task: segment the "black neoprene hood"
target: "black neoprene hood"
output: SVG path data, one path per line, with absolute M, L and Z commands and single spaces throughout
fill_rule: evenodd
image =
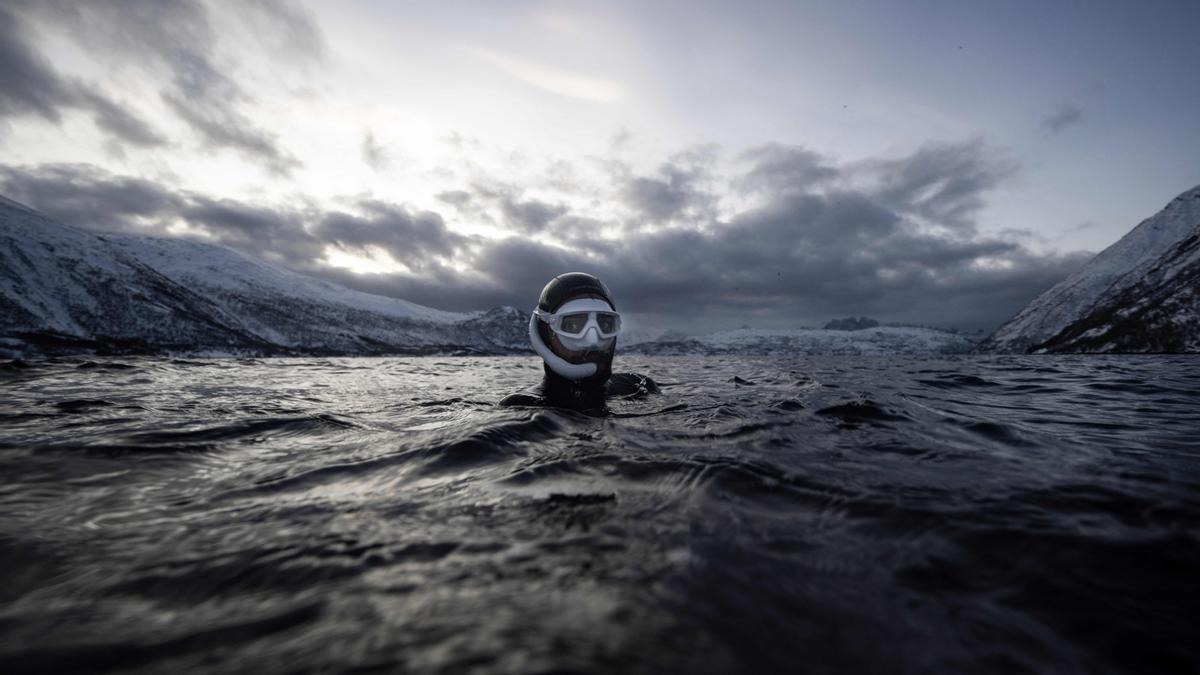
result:
M 592 275 L 580 272 L 573 272 L 560 275 L 551 280 L 544 288 L 539 299 L 538 308 L 547 312 L 554 312 L 566 302 L 572 299 L 591 296 L 598 297 L 606 301 L 615 311 L 616 307 L 610 291 L 599 279 Z

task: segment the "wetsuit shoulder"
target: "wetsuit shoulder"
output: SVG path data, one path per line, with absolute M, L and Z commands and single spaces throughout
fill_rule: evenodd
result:
M 499 401 L 498 405 L 506 407 L 519 407 L 523 406 L 530 407 L 542 407 L 547 405 L 547 401 L 545 397 L 544 386 L 540 384 L 522 391 L 507 395 Z
M 618 373 L 611 376 L 606 386 L 606 392 L 608 396 L 639 397 L 652 393 L 660 393 L 659 387 L 650 377 L 635 373 Z

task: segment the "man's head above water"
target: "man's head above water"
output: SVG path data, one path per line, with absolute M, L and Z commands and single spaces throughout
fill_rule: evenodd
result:
M 556 376 L 584 385 L 603 386 L 611 374 L 611 367 L 621 323 L 610 291 L 599 279 L 587 273 L 573 272 L 557 276 L 545 286 L 530 320 L 529 333 L 533 348 L 543 359 L 548 376 Z

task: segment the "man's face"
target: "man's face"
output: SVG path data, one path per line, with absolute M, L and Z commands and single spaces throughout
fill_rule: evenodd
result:
M 599 340 L 589 340 L 587 335 L 583 338 L 569 338 L 560 336 L 551 331 L 548 345 L 552 352 L 570 363 L 579 363 L 598 362 L 611 357 L 615 349 L 616 337 Z
M 601 338 L 593 325 L 580 337 L 561 336 L 550 329 L 547 343 L 553 353 L 571 363 L 586 363 L 591 362 L 600 363 L 610 359 L 615 351 L 616 337 Z M 603 299 L 587 297 L 571 300 L 558 309 L 558 313 L 563 314 L 572 312 L 603 311 L 612 311 L 611 306 Z

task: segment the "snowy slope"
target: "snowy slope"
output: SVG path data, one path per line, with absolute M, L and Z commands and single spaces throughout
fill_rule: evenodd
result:
M 927 328 L 890 326 L 882 326 L 860 330 L 795 329 L 782 330 L 741 329 L 716 333 L 684 340 L 645 342 L 622 347 L 624 353 L 651 355 L 717 355 L 734 354 L 757 355 L 878 355 L 901 354 L 946 354 L 969 353 L 974 349 L 974 342 L 960 335 Z
M 444 312 L 397 299 L 362 293 L 269 265 L 224 247 L 182 239 L 91 234 L 65 226 L 12 201 L 0 197 L 0 335 L 10 347 L 14 339 L 130 351 L 221 351 L 273 353 L 380 353 L 462 349 L 501 352 L 526 349 L 525 314 L 510 308 L 498 308 L 486 313 L 459 314 Z
M 1034 348 L 1034 352 L 1103 353 L 1200 353 L 1200 227 L 1193 235 L 1172 247 L 1137 283 L 1121 291 L 1104 295 L 1088 313 L 1048 340 Z
M 1023 353 L 1053 337 L 1088 314 L 1106 298 L 1113 298 L 1142 282 L 1150 272 L 1172 248 L 1194 234 L 1200 226 L 1200 185 L 1178 196 L 1156 215 L 1144 221 L 1120 240 L 1102 252 L 1071 276 L 1039 296 L 980 345 L 980 351 Z

